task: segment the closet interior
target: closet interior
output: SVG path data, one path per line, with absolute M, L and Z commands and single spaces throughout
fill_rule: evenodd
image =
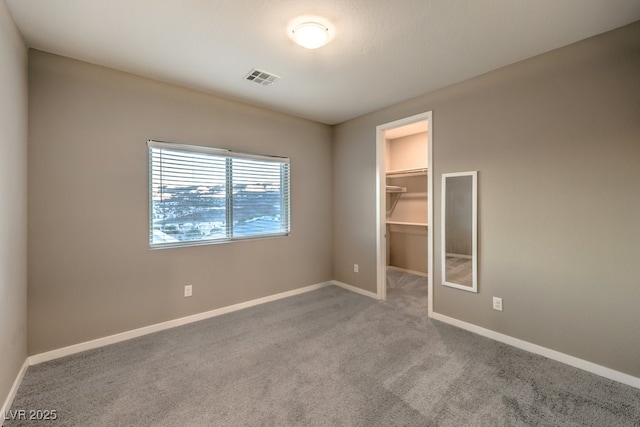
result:
M 386 193 L 386 240 L 387 268 L 426 277 L 428 272 L 428 204 L 427 183 L 428 147 L 427 126 L 425 121 L 423 126 L 403 130 L 402 128 L 390 130 L 385 134 L 386 144 L 385 151 Z

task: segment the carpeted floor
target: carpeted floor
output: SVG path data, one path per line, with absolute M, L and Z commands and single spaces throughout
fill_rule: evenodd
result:
M 6 420 L 5 426 L 39 425 L 72 426 L 341 426 L 640 426 L 640 390 L 635 389 L 426 318 L 426 279 L 389 272 L 388 300 L 381 303 L 334 286 L 30 367 L 19 390 L 11 410 L 57 410 L 57 420 L 49 422 Z

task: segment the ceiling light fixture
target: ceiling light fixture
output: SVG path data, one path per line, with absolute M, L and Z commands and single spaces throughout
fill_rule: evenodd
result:
M 289 37 L 300 46 L 309 49 L 315 49 L 323 46 L 332 40 L 334 32 L 332 26 L 323 18 L 311 16 L 302 16 L 295 19 L 289 24 L 288 31 Z

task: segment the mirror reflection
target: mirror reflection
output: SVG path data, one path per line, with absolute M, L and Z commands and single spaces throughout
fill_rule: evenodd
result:
M 477 292 L 476 214 L 476 183 L 477 171 L 443 174 L 442 187 L 442 268 L 444 285 L 475 292 Z

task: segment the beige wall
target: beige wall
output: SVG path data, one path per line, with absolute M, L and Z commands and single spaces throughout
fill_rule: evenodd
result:
M 428 272 L 428 239 L 426 227 L 399 225 L 389 225 L 387 229 L 387 238 L 388 244 L 387 248 L 388 264 L 390 266 L 425 274 Z
M 387 154 L 385 160 L 387 164 L 386 171 L 409 169 L 426 168 L 428 163 L 428 140 L 427 131 L 393 139 L 387 139 L 386 143 L 388 147 Z
M 640 340 L 636 331 L 640 320 L 640 244 L 640 84 L 640 21 L 625 27 L 343 123 L 334 130 L 334 279 L 374 292 L 376 287 L 375 126 L 432 109 L 433 118 L 435 213 L 432 223 L 435 234 L 434 308 L 436 312 L 640 377 Z M 479 223 L 479 294 L 440 286 L 440 174 L 478 169 Z M 492 295 L 504 298 L 504 312 L 491 310 Z M 350 272 L 352 263 L 359 262 L 360 274 Z
M 388 265 L 426 274 L 428 270 L 427 253 L 428 244 L 427 231 L 424 226 L 389 224 L 387 228 L 387 255 Z M 387 178 L 387 184 L 407 188 L 405 193 L 386 193 L 387 221 L 428 224 L 428 214 L 427 193 L 428 187 L 426 174 L 417 176 L 406 176 Z M 427 137 L 425 133 L 392 140 L 395 148 L 389 153 L 393 165 L 394 160 L 405 159 L 388 169 L 393 170 L 426 167 L 427 149 Z
M 11 17 L 4 0 L 0 0 L 0 194 L 2 198 L 0 213 L 0 408 L 4 404 L 13 383 L 26 358 L 27 324 L 27 250 L 26 246 L 27 228 L 27 120 L 28 116 L 27 61 L 27 49 Z
M 34 50 L 30 51 L 29 200 L 29 354 L 33 354 L 330 280 L 331 276 L 331 127 L 324 125 Z M 185 248 L 148 250 L 148 172 L 146 140 L 152 139 L 235 149 L 241 151 L 291 157 L 292 182 L 292 231 L 289 237 Z M 193 298 L 183 298 L 183 286 L 193 284 Z
M 417 176 L 387 178 L 387 184 L 406 188 L 406 192 L 402 193 L 386 193 L 387 220 L 391 221 L 421 223 L 428 223 L 427 188 L 427 175 L 421 175 Z

